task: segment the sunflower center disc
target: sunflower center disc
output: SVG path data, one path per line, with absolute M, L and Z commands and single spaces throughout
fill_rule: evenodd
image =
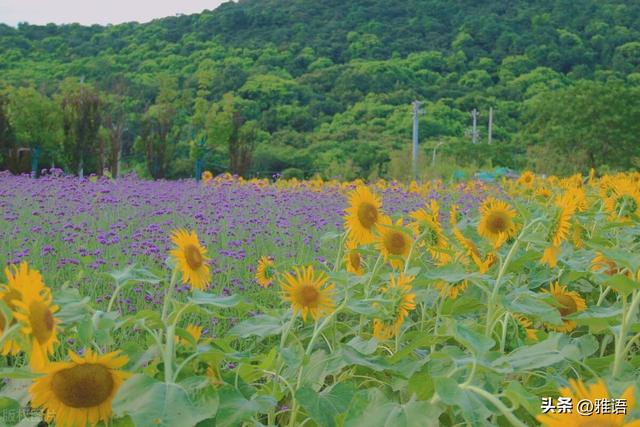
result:
M 387 235 L 385 241 L 385 245 L 391 254 L 396 255 L 402 255 L 406 247 L 404 236 L 399 232 L 392 232 Z
M 558 308 L 558 309 L 563 317 L 567 316 L 576 312 L 577 310 L 577 306 L 573 298 L 567 295 L 556 295 L 556 299 L 562 307 Z
M 355 269 L 359 269 L 361 264 L 360 256 L 357 252 L 353 251 L 352 250 L 349 254 L 349 260 L 351 264 L 351 266 Z
M 200 251 L 195 245 L 189 245 L 184 248 L 184 253 L 187 264 L 193 269 L 198 269 L 202 266 L 203 262 L 203 257 Z
M 507 223 L 508 221 L 504 214 L 495 214 L 491 215 L 489 219 L 487 224 L 490 231 L 495 234 L 507 231 Z
M 65 405 L 74 408 L 86 408 L 98 406 L 105 402 L 112 393 L 114 386 L 113 378 L 108 368 L 99 364 L 82 364 L 71 368 L 62 370 L 53 375 L 51 384 L 52 390 L 56 397 Z
M 369 203 L 361 203 L 358 209 L 357 213 L 358 219 L 362 226 L 368 229 L 372 227 L 377 221 L 378 217 L 378 212 L 375 206 Z
M 313 286 L 307 285 L 301 288 L 299 292 L 300 303 L 302 306 L 313 307 L 318 306 L 319 293 L 317 289 Z
M 36 301 L 30 304 L 29 310 L 30 314 L 29 319 L 32 329 L 32 333 L 39 343 L 42 344 L 46 343 L 51 337 L 54 330 L 54 320 L 53 315 L 48 306 L 41 301 Z

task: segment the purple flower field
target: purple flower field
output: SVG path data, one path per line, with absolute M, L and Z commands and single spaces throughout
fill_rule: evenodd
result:
M 115 181 L 105 178 L 80 179 L 66 176 L 55 170 L 38 179 L 0 173 L 0 265 L 16 264 L 23 260 L 42 272 L 45 282 L 54 289 L 66 282 L 79 289 L 81 295 L 92 297 L 98 307 L 110 299 L 113 285 L 106 273 L 133 264 L 143 265 L 161 275 L 170 274 L 164 262 L 171 247 L 170 232 L 177 228 L 196 230 L 211 257 L 212 282 L 213 292 L 223 294 L 260 290 L 254 282 L 255 264 L 260 257 L 266 255 L 295 264 L 334 262 L 334 248 L 321 243 L 320 237 L 329 232 L 342 231 L 343 213 L 347 203 L 346 193 L 353 185 L 335 183 L 246 181 L 228 177 L 217 178 L 207 183 L 192 180 L 170 181 L 146 181 L 130 176 Z M 462 184 L 449 190 L 439 185 L 410 190 L 396 182 L 378 186 L 388 214 L 405 213 L 422 206 L 430 198 L 438 198 L 445 206 L 455 200 L 464 212 L 474 208 L 486 190 L 479 184 Z M 121 310 L 133 312 L 142 308 L 151 308 L 161 303 L 165 291 L 158 286 L 140 285 L 125 291 L 118 302 Z

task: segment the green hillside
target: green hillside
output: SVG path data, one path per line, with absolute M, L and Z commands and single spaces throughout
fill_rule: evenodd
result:
M 424 148 L 423 173 L 434 175 L 459 167 L 504 166 L 565 174 L 594 167 L 624 169 L 638 165 L 640 125 L 640 4 L 626 1 L 498 1 L 486 2 L 432 0 L 386 1 L 245 0 L 193 15 L 164 18 L 145 24 L 131 23 L 111 26 L 45 25 L 0 26 L 0 168 L 25 169 L 16 153 L 18 147 L 39 147 L 39 168 L 54 163 L 72 171 L 98 172 L 115 166 L 120 151 L 122 167 L 155 177 L 192 177 L 197 159 L 202 159 L 201 168 L 219 172 L 229 170 L 248 176 L 273 174 L 338 176 L 344 178 L 380 176 L 406 178 L 411 131 L 411 101 L 425 100 L 425 115 L 420 118 L 421 141 Z M 473 145 L 469 133 L 473 108 L 479 109 L 479 144 Z M 494 109 L 493 144 L 487 145 L 488 108 Z M 429 169 L 434 146 L 439 145 L 441 161 Z

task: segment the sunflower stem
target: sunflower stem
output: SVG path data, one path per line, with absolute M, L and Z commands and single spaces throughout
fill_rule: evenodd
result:
M 638 305 L 640 302 L 640 293 L 638 290 L 634 290 L 632 295 L 631 303 L 629 304 L 626 297 L 622 298 L 623 308 L 622 320 L 618 336 L 616 337 L 614 362 L 612 373 L 613 377 L 618 377 L 621 373 L 623 363 L 630 348 L 626 341 L 627 328 L 635 316 Z M 635 340 L 634 336 L 629 344 Z
M 520 233 L 511 247 L 504 261 L 501 265 L 493 290 L 489 298 L 487 306 L 487 312 L 485 332 L 486 337 L 490 337 L 493 331 L 492 329 L 494 312 L 498 293 L 503 277 L 510 262 L 520 244 L 521 240 L 525 233 L 525 231 L 533 225 L 536 224 L 542 220 L 542 218 L 537 218 L 523 227 Z
M 175 326 L 176 325 L 172 324 L 166 327 L 166 339 L 164 351 L 164 365 L 165 383 L 173 383 L 173 361 L 175 338 Z
M 333 271 L 337 271 L 339 264 L 340 266 L 340 261 L 342 256 L 342 252 L 344 247 L 344 245 L 348 236 L 348 232 L 344 232 L 342 237 L 340 240 L 339 247 L 338 247 L 336 260 L 334 264 Z
M 471 391 L 480 396 L 484 398 L 488 401 L 492 403 L 507 419 L 513 426 L 520 427 L 527 427 L 527 425 L 518 419 L 512 412 L 501 400 L 489 393 L 483 389 L 476 387 L 472 385 L 466 385 L 464 384 L 459 387 Z
M 292 328 L 297 316 L 295 312 L 292 312 L 291 318 L 281 336 L 280 345 L 280 349 L 283 349 L 286 342 L 286 338 L 287 338 Z
M 369 279 L 366 283 L 364 287 L 364 295 L 365 301 L 369 296 L 369 290 L 372 282 L 376 274 L 379 267 L 382 256 L 383 255 L 379 254 L 375 263 Z M 364 314 L 361 314 L 359 322 L 359 327 L 358 331 L 361 333 L 364 322 Z
M 165 295 L 163 303 L 162 315 L 161 318 L 163 322 L 166 322 L 168 310 L 171 298 L 173 294 L 179 271 L 177 268 L 174 268 L 171 279 L 169 287 Z
M 503 319 L 503 323 L 502 334 L 500 344 L 500 352 L 503 353 L 505 348 L 508 325 L 510 313 L 506 311 Z
M 166 383 L 173 383 L 173 366 L 175 338 L 175 330 L 176 326 L 175 323 L 169 325 L 167 321 L 168 310 L 173 294 L 179 271 L 178 268 L 174 268 L 168 290 L 164 298 L 162 313 L 161 319 L 165 325 L 166 335 L 165 345 L 163 350 L 164 378 Z

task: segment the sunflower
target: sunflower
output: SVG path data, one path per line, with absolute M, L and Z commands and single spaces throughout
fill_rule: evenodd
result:
M 207 183 L 213 179 L 213 174 L 209 171 L 204 171 L 201 176 L 203 183 Z
M 42 408 L 45 412 L 45 418 L 46 422 L 56 421 L 56 425 L 85 427 L 87 423 L 94 426 L 101 421 L 106 422 L 110 419 L 112 410 L 111 404 L 114 397 L 121 384 L 129 374 L 118 370 L 127 363 L 128 358 L 115 352 L 110 353 L 100 356 L 88 349 L 83 357 L 69 351 L 70 362 L 53 362 L 40 371 L 46 376 L 34 379 L 29 391 L 32 397 L 31 403 L 34 408 Z
M 373 326 L 373 335 L 377 338 L 381 340 L 387 339 L 397 335 L 405 319 L 408 315 L 410 311 L 414 310 L 416 306 L 415 301 L 415 293 L 413 293 L 410 284 L 415 278 L 412 276 L 406 276 L 402 273 L 396 278 L 391 275 L 389 285 L 380 289 L 383 296 L 387 299 L 391 301 L 390 309 L 386 307 L 385 314 L 382 318 L 375 318 Z
M 385 217 L 379 229 L 379 235 L 376 246 L 384 258 L 385 262 L 389 262 L 393 268 L 401 268 L 410 252 L 413 240 L 410 234 L 400 229 L 403 224 L 402 219 L 399 219 L 393 227 L 390 218 Z
M 452 230 L 454 237 L 463 248 L 467 257 L 471 258 L 481 274 L 486 273 L 495 262 L 497 258 L 495 253 L 489 253 L 483 258 L 477 246 L 472 240 L 465 237 L 457 227 L 453 227 Z
M 312 266 L 300 268 L 294 268 L 295 276 L 289 273 L 285 273 L 280 285 L 283 291 L 282 294 L 283 299 L 291 303 L 294 314 L 300 312 L 305 322 L 309 313 L 315 322 L 320 318 L 333 312 L 335 308 L 335 304 L 332 298 L 335 292 L 335 285 L 324 286 L 327 280 L 326 274 L 320 272 L 316 274 Z
M 450 225 L 453 227 L 457 226 L 459 219 L 460 214 L 459 213 L 457 204 L 452 204 L 450 208 L 450 212 L 449 221 Z
M 274 266 L 274 260 L 272 257 L 262 256 L 259 261 L 257 267 L 256 271 L 255 278 L 257 282 L 261 287 L 266 288 L 270 286 L 273 282 L 276 272 Z
M 443 297 L 448 297 L 453 300 L 458 298 L 459 295 L 466 290 L 469 284 L 467 280 L 462 280 L 455 283 L 450 283 L 443 281 L 436 281 L 435 286 L 439 291 L 440 295 Z
M 547 324 L 547 328 L 560 332 L 570 332 L 575 329 L 576 325 L 574 321 L 566 319 L 566 317 L 572 314 L 586 309 L 586 304 L 584 299 L 575 291 L 568 291 L 566 286 L 561 285 L 557 282 L 550 285 L 550 290 L 543 290 L 543 292 L 552 295 L 558 304 L 559 305 L 558 310 L 559 311 L 563 321 L 563 325 L 559 326 L 555 325 Z
M 584 247 L 584 240 L 587 231 L 579 222 L 575 221 L 573 226 L 571 238 L 572 242 L 575 247 L 579 249 Z
M 596 251 L 596 256 L 592 259 L 591 264 L 591 271 L 596 272 L 602 272 L 607 275 L 612 276 L 621 273 L 623 269 L 620 268 L 615 261 L 605 257 L 602 253 Z M 632 278 L 632 274 L 629 270 L 625 272 L 626 277 Z
M 483 274 L 487 272 L 491 266 L 495 264 L 497 257 L 495 253 L 488 253 L 484 259 L 473 257 L 472 258 L 478 269 L 479 273 Z
M 567 191 L 566 195 L 570 203 L 573 203 L 577 212 L 583 212 L 587 210 L 589 206 L 585 192 L 582 188 L 572 188 Z
M 528 190 L 532 189 L 535 179 L 535 175 L 530 171 L 526 171 L 518 178 L 517 183 L 521 186 Z
M 441 265 L 446 264 L 451 260 L 451 256 L 447 251 L 449 244 L 442 228 L 439 218 L 439 203 L 432 199 L 429 212 L 423 209 L 416 210 L 409 215 L 415 222 L 410 226 L 415 229 L 417 233 L 424 234 L 424 241 L 419 243 L 426 243 L 429 253 L 436 262 Z M 451 214 L 455 222 L 457 214 L 453 206 Z
M 185 327 L 186 332 L 190 334 L 193 338 L 197 344 L 200 339 L 202 334 L 203 328 L 203 327 L 198 325 L 192 324 L 190 324 Z M 190 344 L 188 340 L 180 338 L 178 338 L 178 342 L 183 345 L 187 346 Z
M 344 262 L 346 266 L 348 272 L 358 275 L 364 274 L 363 261 L 361 254 L 358 251 L 358 244 L 354 241 L 350 240 L 345 244 L 345 249 Z
M 537 334 L 537 330 L 531 327 L 533 322 L 528 318 L 520 314 L 515 313 L 511 315 L 516 321 L 524 330 L 528 339 L 533 340 L 538 340 Z
M 549 199 L 552 195 L 552 193 L 550 189 L 544 186 L 540 186 L 542 187 L 537 188 L 535 192 L 535 196 L 540 198 L 544 200 Z
M 576 210 L 576 205 L 574 200 L 571 195 L 566 194 L 556 200 L 556 212 L 548 232 L 547 240 L 554 246 L 560 246 L 560 244 L 568 238 L 571 225 L 571 219 Z
M 215 368 L 210 365 L 210 366 L 207 367 L 205 375 L 209 384 L 216 388 L 220 387 L 223 383 L 220 379 L 220 376 Z
M 477 229 L 479 234 L 493 243 L 494 248 L 498 249 L 506 240 L 515 236 L 517 229 L 514 219 L 517 213 L 506 203 L 490 197 L 484 201 L 480 209 L 482 215 Z
M 616 218 L 618 217 L 624 221 L 628 221 L 632 219 L 632 216 L 640 215 L 640 191 L 637 184 L 627 179 L 619 179 L 611 189 L 612 191 L 610 196 L 605 199 L 605 206 L 612 217 Z
M 368 244 L 375 241 L 375 237 L 373 233 L 384 216 L 381 210 L 382 204 L 378 196 L 374 195 L 366 186 L 359 186 L 349 195 L 349 200 L 350 206 L 346 209 L 345 224 L 345 228 L 348 233 L 350 238 L 359 244 Z
M 182 274 L 183 282 L 190 283 L 192 287 L 199 289 L 204 289 L 210 282 L 210 271 L 206 261 L 210 260 L 206 256 L 206 249 L 200 243 L 197 235 L 194 231 L 188 232 L 185 230 L 181 229 L 173 232 L 172 237 L 173 242 L 177 247 L 171 251 L 171 255 L 175 258 L 179 270 Z
M 544 265 L 545 264 L 554 269 L 557 265 L 557 258 L 560 252 L 560 247 L 558 246 L 552 245 L 544 249 L 542 258 L 540 259 L 540 263 Z
M 16 307 L 14 303 L 15 300 L 20 300 L 21 294 L 16 286 L 23 286 L 31 280 L 42 280 L 38 272 L 33 270 L 29 271 L 25 261 L 15 270 L 16 276 L 12 275 L 8 266 L 5 270 L 5 274 L 9 280 L 9 285 L 0 288 L 0 300 L 6 304 L 11 312 L 15 311 Z M 0 348 L 0 354 L 5 355 L 15 355 L 20 352 L 20 347 L 17 341 L 8 338 Z M 0 335 L 1 337 L 7 327 L 5 317 L 0 312 Z M 9 326 L 15 325 L 16 320 L 12 319 Z M 29 280 L 29 275 L 34 276 Z
M 640 427 L 640 420 L 633 421 L 625 423 L 626 410 L 618 413 L 612 413 L 615 411 L 595 411 L 589 416 L 581 415 L 578 411 L 562 413 L 550 413 L 538 415 L 536 419 L 546 427 L 578 427 L 585 426 L 630 427 Z M 563 397 L 569 397 L 574 404 L 582 400 L 587 400 L 596 404 L 603 401 L 611 403 L 610 393 L 605 383 L 602 379 L 598 379 L 595 384 L 587 385 L 581 380 L 569 379 L 569 387 L 559 389 L 559 395 Z M 635 408 L 634 387 L 630 385 L 618 400 L 626 402 L 627 408 Z
M 7 274 L 10 286 L 19 291 L 21 298 L 11 300 L 15 308 L 14 314 L 15 320 L 22 325 L 21 332 L 31 337 L 30 366 L 35 369 L 44 366 L 48 361 L 48 356 L 54 352 L 54 344 L 58 342 L 56 328 L 57 320 L 53 315 L 60 308 L 53 304 L 50 290 L 44 285 L 40 273 L 34 270 L 29 270 L 28 265 L 25 261 L 14 271 L 14 275 Z

